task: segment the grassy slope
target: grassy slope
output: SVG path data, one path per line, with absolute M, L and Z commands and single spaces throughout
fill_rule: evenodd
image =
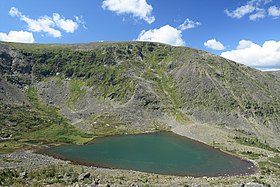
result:
M 73 110 L 74 109 L 75 109 L 77 101 L 85 96 L 86 92 L 86 90 L 82 88 L 85 84 L 85 83 L 79 80 L 71 80 L 69 84 L 70 90 L 70 96 L 67 102 L 68 107 Z
M 148 43 L 120 43 L 115 45 L 106 44 L 97 48 L 93 47 L 93 50 L 76 50 L 71 46 L 34 45 L 14 44 L 9 44 L 10 46 L 29 58 L 34 63 L 32 69 L 29 73 L 33 74 L 36 80 L 41 80 L 47 77 L 53 76 L 59 73 L 62 78 L 66 78 L 77 79 L 70 82 L 71 95 L 67 104 L 73 110 L 77 99 L 85 94 L 85 90 L 81 89 L 82 85 L 94 86 L 94 96 L 101 98 L 110 98 L 123 103 L 129 100 L 133 94 L 138 80 L 134 77 L 140 77 L 145 80 L 152 81 L 154 92 L 161 97 L 161 101 L 165 103 L 166 111 L 182 121 L 188 121 L 187 117 L 182 114 L 178 109 L 181 102 L 181 95 L 174 89 L 175 85 L 173 78 L 166 74 L 167 67 L 168 63 L 171 59 L 172 47 L 160 44 Z
M 93 137 L 93 135 L 82 132 L 78 129 L 69 124 L 65 118 L 61 115 L 59 109 L 49 106 L 39 100 L 37 96 L 37 92 L 34 87 L 30 87 L 26 89 L 26 95 L 29 101 L 29 103 L 22 105 L 4 104 L 0 104 L 1 110 L 0 109 L 1 117 L 0 119 L 1 133 L 12 135 L 11 139 L 8 141 L 0 142 L 1 149 L 0 153 L 6 153 L 12 151 L 16 149 L 30 146 L 30 142 L 49 144 L 71 143 L 75 143 L 79 144 L 84 143 L 90 141 Z
M 92 135 L 86 135 L 67 123 L 67 122 L 60 114 L 58 109 L 45 104 L 38 99 L 36 89 L 29 84 L 34 81 L 41 81 L 46 78 L 60 74 L 61 78 L 70 78 L 69 86 L 70 92 L 69 98 L 66 104 L 71 110 L 75 110 L 76 104 L 79 99 L 85 96 L 86 91 L 82 86 L 94 86 L 94 96 L 103 99 L 108 97 L 115 100 L 123 103 L 129 100 L 134 92 L 137 81 L 134 77 L 142 77 L 146 80 L 150 80 L 154 81 L 154 89 L 166 106 L 164 110 L 170 114 L 175 116 L 178 120 L 185 122 L 189 120 L 179 110 L 180 98 L 174 89 L 172 89 L 174 82 L 165 72 L 167 67 L 168 59 L 166 58 L 172 49 L 168 46 L 152 44 L 131 45 L 121 44 L 117 46 L 96 48 L 93 50 L 84 50 L 78 51 L 68 46 L 44 45 L 30 45 L 9 43 L 9 46 L 18 52 L 17 58 L 25 58 L 27 61 L 13 67 L 14 71 L 23 72 L 33 75 L 33 79 L 21 79 L 22 74 L 15 73 L 7 71 L 6 79 L 11 82 L 17 83 L 23 85 L 27 85 L 26 93 L 29 103 L 17 106 L 9 103 L 10 110 L 3 109 L 7 106 L 1 103 L 3 117 L 1 123 L 6 134 L 12 134 L 14 140 L 21 140 L 22 142 L 39 141 L 47 143 L 82 143 L 88 141 Z M 102 129 L 107 124 L 108 118 L 98 116 L 91 120 L 98 121 L 100 125 L 95 128 L 95 132 L 101 135 L 104 133 Z M 122 129 L 126 129 L 124 124 L 120 121 L 114 120 L 114 126 L 118 127 L 112 132 L 105 132 L 110 134 L 121 133 Z M 11 144 L 3 143 L 2 147 L 6 147 L 5 151 L 19 146 L 11 146 Z M 7 120 L 13 123 L 13 126 L 6 128 Z M 165 61 L 162 67 L 159 63 L 162 60 Z M 30 62 L 32 62 L 32 68 L 30 68 Z M 112 124 L 112 119 L 110 118 L 110 124 Z
M 180 74 L 175 74 L 177 77 L 178 88 L 183 95 L 188 95 L 188 97 L 184 97 L 183 101 L 188 108 L 197 108 L 201 110 L 213 110 L 219 112 L 223 112 L 240 113 L 245 116 L 250 117 L 260 117 L 264 119 L 267 117 L 271 120 L 277 116 L 279 117 L 279 100 L 280 98 L 278 92 L 280 88 L 280 84 L 275 77 L 267 75 L 259 71 L 227 60 L 217 56 L 208 54 L 204 52 L 192 49 L 181 49 L 175 54 L 177 61 L 174 65 L 173 71 L 182 70 L 185 72 Z
M 32 69 L 27 73 L 32 73 L 37 81 L 46 77 L 55 76 L 58 72 L 64 78 L 80 79 L 86 81 L 88 85 L 96 88 L 96 96 L 107 98 L 112 97 L 116 100 L 126 102 L 133 93 L 136 84 L 135 75 L 151 82 L 155 84 L 155 92 L 161 95 L 163 99 L 171 100 L 172 106 L 175 108 L 182 107 L 182 101 L 194 107 L 201 108 L 210 107 L 217 111 L 232 110 L 242 110 L 249 115 L 262 115 L 260 110 L 267 115 L 271 112 L 271 107 L 267 106 L 273 103 L 267 103 L 276 98 L 276 92 L 280 87 L 274 78 L 252 69 L 203 52 L 194 49 L 186 48 L 177 48 L 165 45 L 152 43 L 128 43 L 83 44 L 81 45 L 40 45 L 8 44 L 13 48 L 24 55 L 28 59 L 34 63 Z M 198 87 L 195 91 L 200 91 L 200 94 L 192 95 L 182 89 L 192 81 L 191 79 L 195 79 Z M 183 66 L 188 75 L 182 73 L 174 75 L 171 71 L 177 73 Z M 20 72 L 25 66 L 19 66 L 14 68 Z M 278 85 L 276 90 L 271 88 L 271 84 Z M 232 92 L 221 93 L 224 89 Z M 187 93 L 189 97 L 183 97 Z M 168 63 L 175 62 L 171 65 Z M 272 108 L 277 108 L 278 105 Z

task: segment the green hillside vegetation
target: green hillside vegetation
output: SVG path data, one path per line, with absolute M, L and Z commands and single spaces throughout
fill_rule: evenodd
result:
M 30 102 L 20 105 L 4 104 L 0 103 L 0 112 L 1 116 L 0 120 L 1 134 L 2 137 L 8 138 L 12 135 L 11 140 L 20 141 L 14 144 L 16 145 L 5 142 L 0 142 L 0 146 L 2 146 L 4 152 L 14 151 L 16 149 L 24 147 L 28 147 L 28 143 L 33 141 L 34 142 L 49 144 L 54 143 L 75 143 L 79 144 L 84 143 L 90 141 L 93 137 L 92 135 L 82 132 L 78 129 L 69 124 L 65 118 L 60 114 L 59 109 L 45 104 L 38 99 L 36 89 L 31 86 L 26 89 L 25 93 L 29 101 Z
M 275 120 L 279 113 L 279 102 L 271 102 L 272 100 L 279 101 L 279 97 L 276 93 L 280 86 L 276 83 L 277 89 L 271 89 L 271 84 L 274 84 L 276 80 L 271 76 L 264 76 L 259 72 L 250 68 L 236 64 L 227 60 L 206 54 L 203 52 L 188 48 L 176 48 L 166 45 L 151 43 L 130 43 L 110 44 L 100 44 L 100 47 L 88 45 L 88 49 L 83 49 L 83 46 L 51 45 L 39 45 L 9 44 L 13 49 L 17 51 L 22 58 L 26 59 L 26 64 L 17 65 L 13 66 L 13 71 L 21 73 L 15 75 L 13 72 L 4 69 L 5 75 L 8 80 L 12 82 L 18 82 L 23 73 L 33 75 L 32 80 L 27 79 L 20 84 L 28 85 L 33 81 L 39 81 L 49 77 L 58 75 L 65 79 L 66 78 L 77 79 L 85 82 L 87 86 L 94 86 L 95 89 L 94 94 L 99 97 L 106 98 L 110 98 L 118 101 L 125 102 L 129 100 L 133 93 L 139 77 L 148 81 L 152 81 L 154 91 L 160 96 L 162 101 L 166 102 L 165 106 L 171 105 L 171 109 L 184 107 L 189 108 L 196 108 L 202 110 L 211 108 L 215 111 L 222 112 L 240 113 L 248 118 L 256 116 L 262 118 L 264 123 L 268 125 L 269 120 Z M 69 105 L 73 105 L 78 98 L 79 87 L 78 82 L 74 81 L 71 88 L 74 96 L 70 98 Z M 183 67 L 186 72 L 179 74 L 172 73 Z M 192 76 L 185 77 L 189 71 L 194 71 Z M 195 88 L 189 89 L 185 88 L 197 83 Z M 259 89 L 255 94 L 250 91 L 254 89 Z M 194 75 L 201 79 L 193 80 Z M 85 94 L 82 90 L 79 94 Z M 188 94 L 188 98 L 183 96 Z

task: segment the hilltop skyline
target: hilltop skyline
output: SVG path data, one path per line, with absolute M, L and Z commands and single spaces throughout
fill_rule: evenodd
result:
M 279 33 L 280 23 L 280 2 L 275 0 L 242 0 L 234 2 L 228 2 L 220 0 L 209 1 L 205 0 L 197 1 L 193 0 L 185 1 L 176 0 L 172 1 L 140 0 L 100 0 L 96 1 L 84 0 L 83 3 L 75 0 L 62 0 L 58 2 L 54 0 L 42 1 L 29 0 L 28 3 L 18 0 L 3 0 L 0 4 L 0 17 L 1 21 L 0 32 L 0 40 L 3 41 L 33 43 L 77 43 L 111 41 L 151 41 L 164 43 L 177 46 L 184 46 L 196 48 L 220 55 L 243 64 L 260 69 L 280 69 L 280 37 Z

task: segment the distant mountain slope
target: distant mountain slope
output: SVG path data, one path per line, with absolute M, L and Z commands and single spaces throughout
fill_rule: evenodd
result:
M 268 73 L 274 75 L 278 77 L 280 77 L 280 70 L 276 71 L 270 71 L 266 73 Z
M 18 105 L 30 102 L 26 94 L 31 88 L 42 103 L 46 105 L 58 107 L 63 115 L 73 125 L 85 131 L 100 135 L 123 133 L 134 133 L 155 130 L 167 129 L 175 125 L 194 123 L 206 123 L 220 125 L 233 131 L 237 130 L 252 134 L 263 139 L 279 137 L 280 127 L 280 83 L 275 76 L 241 65 L 218 56 L 194 49 L 183 47 L 174 47 L 162 44 L 145 42 L 115 42 L 110 43 L 98 43 L 63 45 L 51 45 L 4 43 L 0 43 L 0 67 L 1 77 L 0 86 L 1 90 L 0 99 L 2 104 Z M 0 122 L 4 126 L 10 123 L 2 118 Z

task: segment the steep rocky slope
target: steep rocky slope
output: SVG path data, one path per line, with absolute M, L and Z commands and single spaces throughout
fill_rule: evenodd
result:
M 217 125 L 234 133 L 238 132 L 242 135 L 256 137 L 261 140 L 271 142 L 275 147 L 279 146 L 280 118 L 280 82 L 275 76 L 244 66 L 212 54 L 186 47 L 174 47 L 162 44 L 145 42 L 120 42 L 118 43 L 95 43 L 71 45 L 48 45 L 30 44 L 0 43 L 0 85 L 1 115 L 0 122 L 2 138 L 12 137 L 21 134 L 22 128 L 17 126 L 23 123 L 34 122 L 25 128 L 25 132 L 31 131 L 36 132 L 52 125 L 71 124 L 75 126 L 79 132 L 87 132 L 93 135 L 101 135 L 131 133 L 168 129 L 180 125 L 197 124 L 206 123 L 210 125 Z M 54 113 L 60 120 L 53 119 Z M 22 114 L 17 120 L 18 113 Z

